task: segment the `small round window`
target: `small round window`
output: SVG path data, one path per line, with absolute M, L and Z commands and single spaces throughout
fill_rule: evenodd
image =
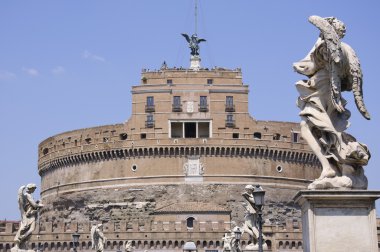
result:
M 136 164 L 134 164 L 131 166 L 131 170 L 134 172 L 136 172 L 137 168 L 138 168 Z
M 281 173 L 283 171 L 283 167 L 280 165 L 279 164 L 276 168 L 277 172 Z

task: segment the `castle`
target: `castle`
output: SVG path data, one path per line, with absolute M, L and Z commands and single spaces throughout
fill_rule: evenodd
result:
M 297 191 L 306 187 L 320 173 L 321 167 L 315 156 L 300 136 L 298 123 L 259 121 L 251 117 L 248 111 L 248 85 L 243 83 L 241 69 L 169 68 L 164 63 L 161 69 L 153 71 L 143 70 L 140 84 L 132 87 L 131 117 L 125 123 L 75 130 L 50 137 L 39 145 L 38 171 L 41 177 L 41 198 L 46 207 L 42 210 L 39 227 L 35 231 L 31 241 L 31 248 L 49 250 L 66 250 L 73 247 L 71 235 L 74 231 L 80 234 L 79 250 L 91 250 L 90 224 L 104 223 L 107 240 L 106 250 L 121 250 L 128 239 L 137 250 L 167 250 L 180 251 L 186 241 L 193 240 L 201 251 L 222 250 L 222 236 L 236 225 L 241 225 L 244 220 L 244 211 L 241 194 L 246 184 L 260 184 L 267 192 L 264 214 L 264 232 L 268 239 L 267 243 L 272 252 L 287 249 L 302 250 L 302 233 L 300 221 L 300 211 L 291 200 Z M 4 222 L 0 224 L 0 250 L 9 251 L 18 223 Z M 246 244 L 247 237 L 243 236 L 242 246 Z

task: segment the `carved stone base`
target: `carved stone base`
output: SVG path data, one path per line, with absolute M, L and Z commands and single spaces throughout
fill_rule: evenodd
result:
M 357 251 L 360 252 L 378 252 L 378 246 L 376 219 L 375 200 L 380 197 L 380 191 L 352 190 L 348 191 L 328 190 L 309 190 L 307 191 L 299 191 L 294 198 L 295 202 L 301 206 L 302 210 L 303 242 L 304 248 L 304 252 L 318 252 L 322 251 L 337 252 Z
M 198 56 L 191 56 L 190 63 L 190 69 L 195 70 L 199 70 L 201 67 L 201 58 Z

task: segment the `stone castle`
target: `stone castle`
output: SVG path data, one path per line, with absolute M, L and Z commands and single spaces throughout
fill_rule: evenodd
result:
M 45 205 L 41 213 L 40 223 L 32 238 L 31 248 L 49 250 L 67 250 L 73 247 L 71 233 L 80 232 L 80 250 L 91 250 L 90 224 L 104 223 L 107 239 L 106 250 L 120 250 L 128 239 L 137 250 L 168 250 L 179 251 L 185 242 L 191 240 L 196 243 L 200 251 L 222 250 L 222 236 L 227 232 L 244 221 L 244 211 L 241 194 L 246 184 L 261 184 L 267 192 L 266 199 L 264 232 L 268 239 L 267 243 L 271 251 L 302 250 L 302 233 L 300 221 L 300 210 L 291 200 L 297 191 L 306 187 L 322 171 L 319 162 L 300 136 L 299 127 L 297 123 L 254 120 L 248 111 L 248 85 L 243 83 L 241 69 L 186 69 L 169 68 L 165 65 L 158 71 L 143 70 L 140 84 L 132 87 L 131 117 L 124 123 L 70 131 L 48 138 L 39 145 L 38 171 L 41 177 L 41 198 Z M 3 222 L 0 226 L 0 250 L 9 251 L 18 223 Z M 247 237 L 243 236 L 242 246 L 246 244 Z

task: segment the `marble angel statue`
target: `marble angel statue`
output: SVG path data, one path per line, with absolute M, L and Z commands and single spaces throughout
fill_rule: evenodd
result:
M 44 206 L 38 200 L 36 201 L 34 200 L 32 195 L 36 189 L 36 185 L 31 183 L 25 186 L 21 186 L 18 191 L 18 198 L 19 208 L 21 215 L 21 219 L 20 226 L 16 235 L 14 239 L 15 243 L 15 247 L 11 250 L 17 250 L 19 249 L 26 250 L 28 246 L 27 244 L 30 237 L 36 226 L 37 218 L 38 220 L 39 210 Z
M 300 80 L 295 84 L 299 94 L 297 105 L 300 109 L 301 125 L 301 135 L 307 142 L 319 160 L 322 166 L 322 172 L 319 178 L 309 185 L 309 189 L 326 189 L 330 188 L 353 189 L 366 189 L 368 183 L 363 168 L 370 158 L 370 153 L 366 145 L 357 141 L 354 137 L 344 132 L 349 126 L 350 111 L 346 107 L 347 102 L 342 96 L 343 91 L 352 91 L 357 108 L 364 118 L 369 120 L 370 116 L 364 103 L 362 86 L 363 82 L 362 73 L 359 60 L 352 48 L 340 40 L 345 36 L 346 29 L 343 22 L 333 17 L 324 18 L 317 16 L 310 16 L 308 21 L 320 30 L 320 35 L 312 49 L 305 58 L 293 65 L 295 71 L 308 77 L 308 80 Z
M 107 239 L 106 238 L 103 233 L 103 225 L 101 224 L 95 224 L 97 225 L 93 225 L 91 229 L 92 248 L 93 249 L 94 249 L 98 252 L 103 252 L 104 250 L 104 245 Z
M 244 248 L 247 250 L 254 250 L 258 249 L 259 230 L 258 227 L 259 223 L 257 222 L 259 221 L 257 212 L 257 208 L 254 200 L 253 193 L 254 189 L 255 191 L 255 187 L 251 185 L 247 185 L 245 188 L 245 192 L 242 195 L 246 202 L 242 204 L 245 209 L 245 213 L 244 220 L 245 220 L 242 230 L 243 228 L 243 233 L 247 233 L 249 236 L 248 245 Z M 263 244 L 265 250 L 267 245 L 266 246 L 265 240 L 267 239 L 264 234 L 263 237 Z

